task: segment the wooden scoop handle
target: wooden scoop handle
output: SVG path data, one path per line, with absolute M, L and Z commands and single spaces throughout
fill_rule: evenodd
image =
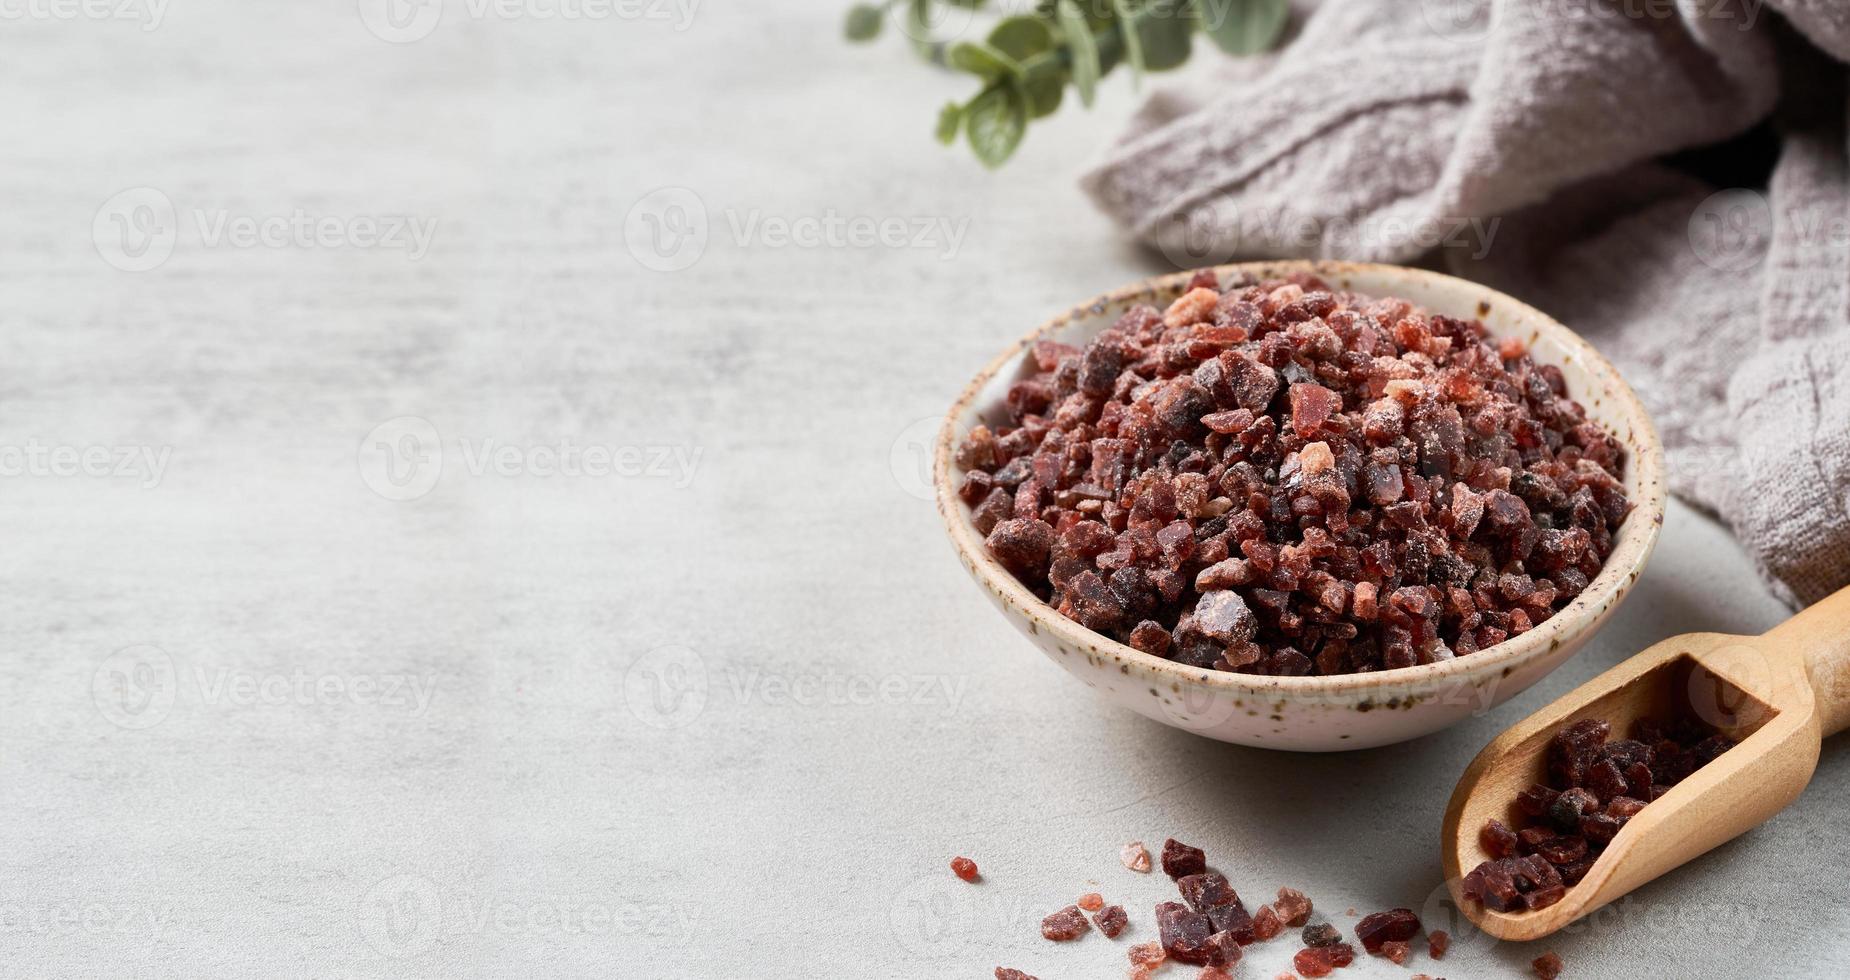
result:
M 1824 737 L 1850 728 L 1850 588 L 1845 588 L 1816 603 L 1765 635 L 1774 643 L 1803 657 L 1811 680 Z

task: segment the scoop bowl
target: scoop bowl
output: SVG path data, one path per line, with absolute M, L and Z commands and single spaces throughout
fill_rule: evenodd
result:
M 1485 286 L 1433 272 L 1386 265 L 1323 261 L 1277 261 L 1220 266 L 1222 279 L 1248 274 L 1265 279 L 1310 272 L 1339 290 L 1405 299 L 1433 313 L 1482 321 L 1493 336 L 1522 338 L 1536 361 L 1561 368 L 1571 396 L 1626 448 L 1622 481 L 1634 509 L 1614 535 L 1614 549 L 1600 572 L 1574 601 L 1526 633 L 1478 652 L 1434 664 L 1349 675 L 1278 677 L 1198 669 L 1144 653 L 1070 621 L 1033 594 L 990 556 L 956 490 L 963 476 L 952 455 L 972 426 L 1001 423 L 1007 387 L 1031 372 L 1030 346 L 1043 338 L 1082 345 L 1138 303 L 1164 307 L 1184 291 L 1190 272 L 1154 278 L 1096 297 L 1042 324 L 994 360 L 971 381 L 950 410 L 934 444 L 933 466 L 938 510 L 962 564 L 1004 615 L 1048 657 L 1111 701 L 1163 723 L 1225 742 L 1293 751 L 1337 751 L 1378 746 L 1416 738 L 1486 711 L 1528 687 L 1580 650 L 1634 585 L 1654 546 L 1666 508 L 1661 445 L 1645 410 L 1615 368 L 1578 335 L 1534 308 Z

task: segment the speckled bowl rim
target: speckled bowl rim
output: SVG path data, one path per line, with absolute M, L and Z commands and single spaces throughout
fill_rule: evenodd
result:
M 1615 536 L 1613 552 L 1588 587 L 1565 607 L 1528 632 L 1485 649 L 1444 662 L 1355 674 L 1277 677 L 1194 668 L 1145 653 L 1078 625 L 1043 602 L 989 556 L 955 491 L 953 455 L 960 418 L 997 374 L 1016 363 L 1030 344 L 1080 319 L 1098 316 L 1114 305 L 1144 300 L 1160 307 L 1179 292 L 1193 274 L 1192 270 L 1151 278 L 1104 293 L 1048 320 L 1013 344 L 974 377 L 950 408 L 934 443 L 933 468 L 937 509 L 966 567 L 996 596 L 1019 609 L 1041 630 L 1156 684 L 1182 682 L 1241 695 L 1317 696 L 1463 681 L 1500 670 L 1505 677 L 1521 665 L 1544 656 L 1597 622 L 1635 581 L 1654 548 L 1666 507 L 1663 452 L 1657 432 L 1641 402 L 1616 368 L 1580 336 L 1536 308 L 1481 284 L 1426 270 L 1382 264 L 1321 260 L 1281 260 L 1220 265 L 1214 269 L 1222 278 L 1247 274 L 1264 280 L 1306 271 L 1348 290 L 1347 279 L 1359 276 L 1403 276 L 1422 281 L 1430 288 L 1469 295 L 1475 300 L 1514 309 L 1535 325 L 1535 331 L 1570 351 L 1588 373 L 1604 382 L 1604 393 L 1619 403 L 1610 413 L 1631 426 L 1626 476 L 1636 475 L 1637 492 L 1629 498 L 1635 507 Z M 1578 401 L 1584 393 L 1569 391 Z

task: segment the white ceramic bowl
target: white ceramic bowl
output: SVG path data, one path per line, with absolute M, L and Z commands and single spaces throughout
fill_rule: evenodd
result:
M 1351 675 L 1276 677 L 1196 669 L 1141 652 L 1070 621 L 1030 592 L 990 557 L 956 491 L 963 474 L 952 461 L 953 450 L 976 423 L 998 424 L 1007 387 L 1028 373 L 1028 347 L 1041 338 L 1083 344 L 1139 302 L 1163 308 L 1184 290 L 1189 272 L 1160 277 L 1104 294 L 1052 319 L 1023 338 L 979 373 L 953 406 L 935 445 L 934 470 L 939 511 L 962 562 L 1002 612 L 1050 658 L 1112 701 L 1169 725 L 1228 742 L 1295 751 L 1331 751 L 1371 747 L 1415 738 L 1481 713 L 1521 691 L 1574 655 L 1607 619 L 1641 573 L 1662 525 L 1665 502 L 1662 452 L 1655 430 L 1636 396 L 1611 364 L 1575 333 L 1526 304 L 1480 285 L 1429 271 L 1373 264 L 1287 261 L 1221 266 L 1222 279 L 1244 273 L 1267 279 L 1309 270 L 1340 290 L 1406 299 L 1435 313 L 1482 321 L 1493 335 L 1522 337 L 1537 361 L 1561 368 L 1571 396 L 1627 448 L 1623 482 L 1634 509 L 1615 534 L 1614 549 L 1605 566 L 1580 596 L 1536 628 L 1493 647 L 1441 663 Z

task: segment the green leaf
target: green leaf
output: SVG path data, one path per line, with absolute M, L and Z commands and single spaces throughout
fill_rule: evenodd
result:
M 1153 0 L 1137 22 L 1137 33 L 1142 56 L 1142 69 L 1152 72 L 1171 70 L 1185 63 L 1190 55 L 1192 35 L 1196 25 L 1192 13 L 1193 9 L 1188 0 Z
M 1289 0 L 1197 0 L 1199 18 L 1204 32 L 1225 52 L 1236 55 L 1250 55 L 1270 49 L 1285 27 L 1289 13 Z
M 879 35 L 884 21 L 884 11 L 879 7 L 863 3 L 852 6 L 847 14 L 843 31 L 849 41 L 871 41 Z
M 1005 19 L 998 23 L 988 37 L 989 45 L 1019 62 L 1051 49 L 1053 45 L 1052 33 L 1046 22 L 1035 16 L 1013 16 Z
M 1021 69 L 1014 59 L 986 43 L 980 42 L 959 42 L 951 48 L 948 60 L 951 67 L 977 75 L 991 82 L 1005 78 L 1019 78 Z
M 1122 39 L 1125 52 L 1125 57 L 1130 66 L 1134 86 L 1140 81 L 1144 70 L 1144 59 L 1136 20 L 1131 9 L 1130 0 L 1111 0 L 1113 8 L 1117 15 L 1117 29 Z
M 1072 79 L 1083 105 L 1089 107 L 1093 102 L 1097 83 L 1101 74 L 1098 48 L 1090 27 L 1072 0 L 1057 0 L 1055 14 L 1071 52 L 1071 67 Z
M 963 122 L 964 108 L 954 102 L 946 104 L 941 111 L 937 124 L 936 139 L 947 146 L 953 144 Z
M 965 112 L 965 132 L 975 154 L 984 165 L 994 169 L 1009 158 L 1019 145 L 1025 133 L 1029 115 L 1026 97 L 1021 88 L 1015 84 L 1003 83 L 990 85 L 972 101 Z
M 1068 78 L 1067 73 L 1060 71 L 1045 71 L 1029 74 L 1024 84 L 1024 89 L 1032 118 L 1040 118 L 1053 114 L 1059 107 Z

